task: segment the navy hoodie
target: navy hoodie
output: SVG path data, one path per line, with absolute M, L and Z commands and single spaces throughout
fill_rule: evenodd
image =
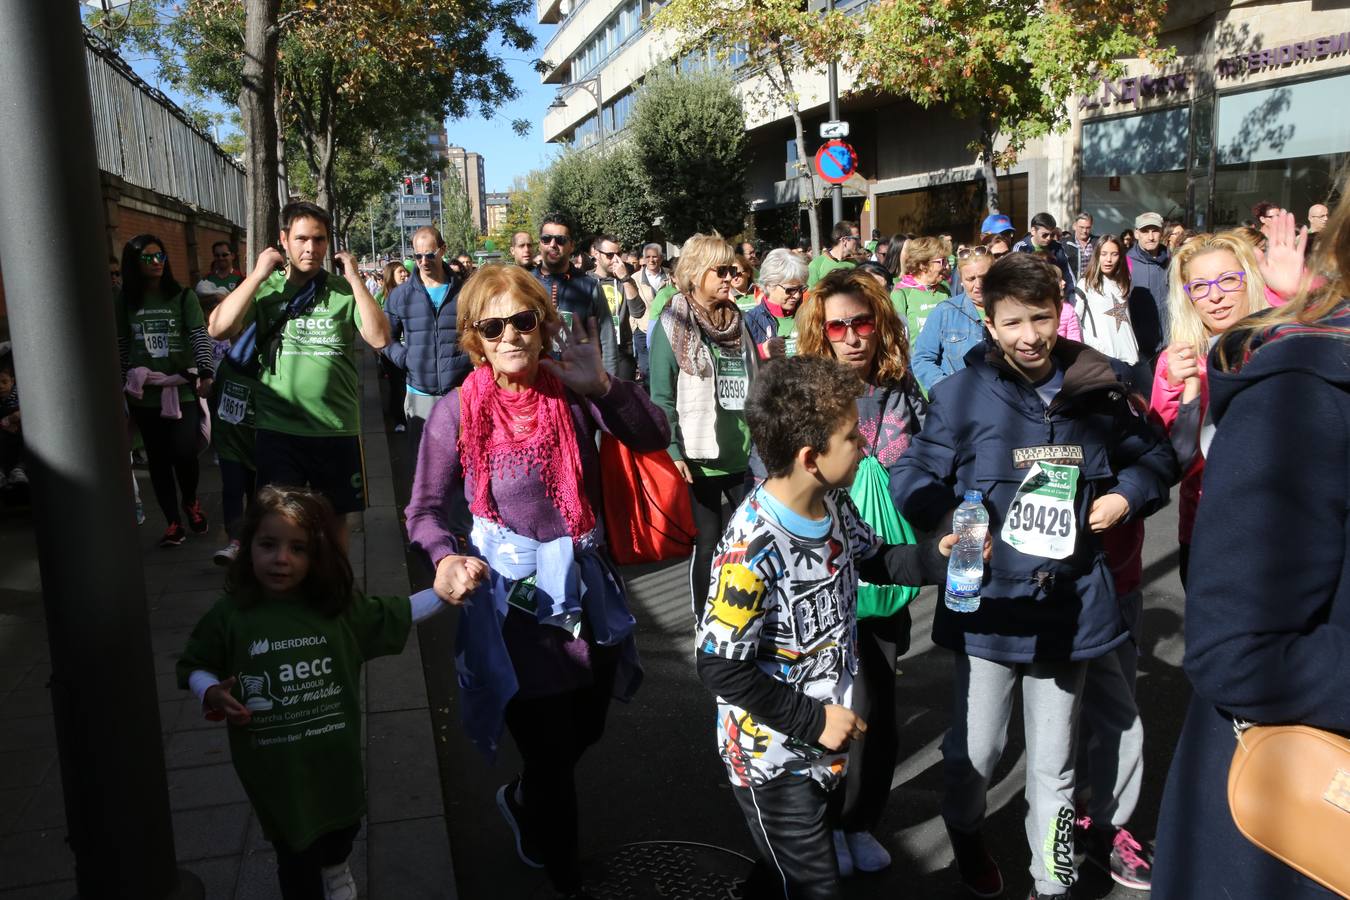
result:
M 1064 375 L 1061 389 L 1048 408 L 1032 386 L 1009 366 L 997 347 L 967 355 L 967 368 L 940 381 L 930 393 L 930 407 L 923 427 L 892 474 L 890 489 L 898 509 L 917 529 L 930 530 L 943 526 L 967 490 L 980 490 L 989 513 L 993 550 L 981 589 L 982 604 L 975 613 L 957 613 L 938 603 L 933 628 L 934 643 L 980 658 L 1009 663 L 1092 659 L 1110 651 L 1129 637 L 1100 540 L 1087 526 L 1091 502 L 1107 493 L 1119 493 L 1128 500 L 1130 521 L 1148 515 L 1165 505 L 1180 471 L 1169 442 L 1149 423 L 1127 396 L 1127 367 L 1080 343 L 1059 338 L 1051 355 Z M 1017 489 L 1029 472 L 1028 456 L 1049 454 L 1051 447 L 1077 460 L 1080 476 L 1075 503 L 1077 535 L 1073 552 L 1065 559 L 1046 559 L 1013 549 L 999 534 Z

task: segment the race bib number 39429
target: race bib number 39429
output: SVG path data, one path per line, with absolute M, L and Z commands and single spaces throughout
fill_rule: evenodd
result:
M 1079 471 L 1078 466 L 1036 462 L 1030 468 L 1007 511 L 1001 533 L 1002 540 L 1020 552 L 1041 558 L 1062 559 L 1072 554 L 1076 542 L 1077 530 L 1075 501 Z

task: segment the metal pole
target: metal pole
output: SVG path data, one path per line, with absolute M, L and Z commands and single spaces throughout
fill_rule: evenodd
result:
M 374 205 L 373 201 L 368 201 L 368 213 L 370 236 L 371 260 L 373 264 L 377 261 L 376 252 L 374 230 Z
M 598 74 L 594 80 L 594 85 L 595 89 L 594 94 L 596 100 L 597 108 L 598 150 L 601 155 L 604 155 L 605 143 L 605 135 L 603 105 L 600 78 Z
M 830 62 L 828 69 L 829 119 L 833 121 L 839 121 L 838 94 L 838 80 L 837 63 Z M 841 184 L 834 184 L 831 190 L 832 212 L 832 225 L 840 222 L 844 218 L 843 205 L 843 188 Z M 835 8 L 835 0 L 828 0 L 827 10 L 832 13 Z
M 25 437 L 52 669 L 51 689 L 67 825 L 80 898 L 201 896 L 201 883 L 177 872 L 139 537 L 131 522 L 132 498 L 111 289 L 105 262 L 108 250 L 84 48 L 77 4 L 0 0 L 5 28 L 0 35 L 0 113 L 11 126 L 0 130 L 0 245 L 19 383 L 23 389 Z
M 403 194 L 399 194 L 396 199 L 398 204 L 398 215 L 400 235 L 400 245 L 401 251 L 400 262 L 407 259 L 407 255 L 406 234 L 404 222 L 404 207 Z

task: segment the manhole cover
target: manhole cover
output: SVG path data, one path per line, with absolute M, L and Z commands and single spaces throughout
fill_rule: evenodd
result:
M 689 842 L 655 841 L 625 845 L 612 853 L 583 863 L 587 889 L 598 900 L 742 900 L 740 884 L 749 874 L 754 861 L 741 854 L 715 846 Z M 545 890 L 539 897 L 553 896 Z

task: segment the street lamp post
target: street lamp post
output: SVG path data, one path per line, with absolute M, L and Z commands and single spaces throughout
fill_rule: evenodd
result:
M 595 99 L 597 114 L 597 142 L 599 150 L 603 155 L 605 143 L 605 135 L 603 105 L 600 77 L 598 73 L 595 77 L 574 81 L 567 87 L 574 88 L 581 88 L 591 95 Z M 552 109 L 565 109 L 567 105 L 561 90 L 549 108 Z

